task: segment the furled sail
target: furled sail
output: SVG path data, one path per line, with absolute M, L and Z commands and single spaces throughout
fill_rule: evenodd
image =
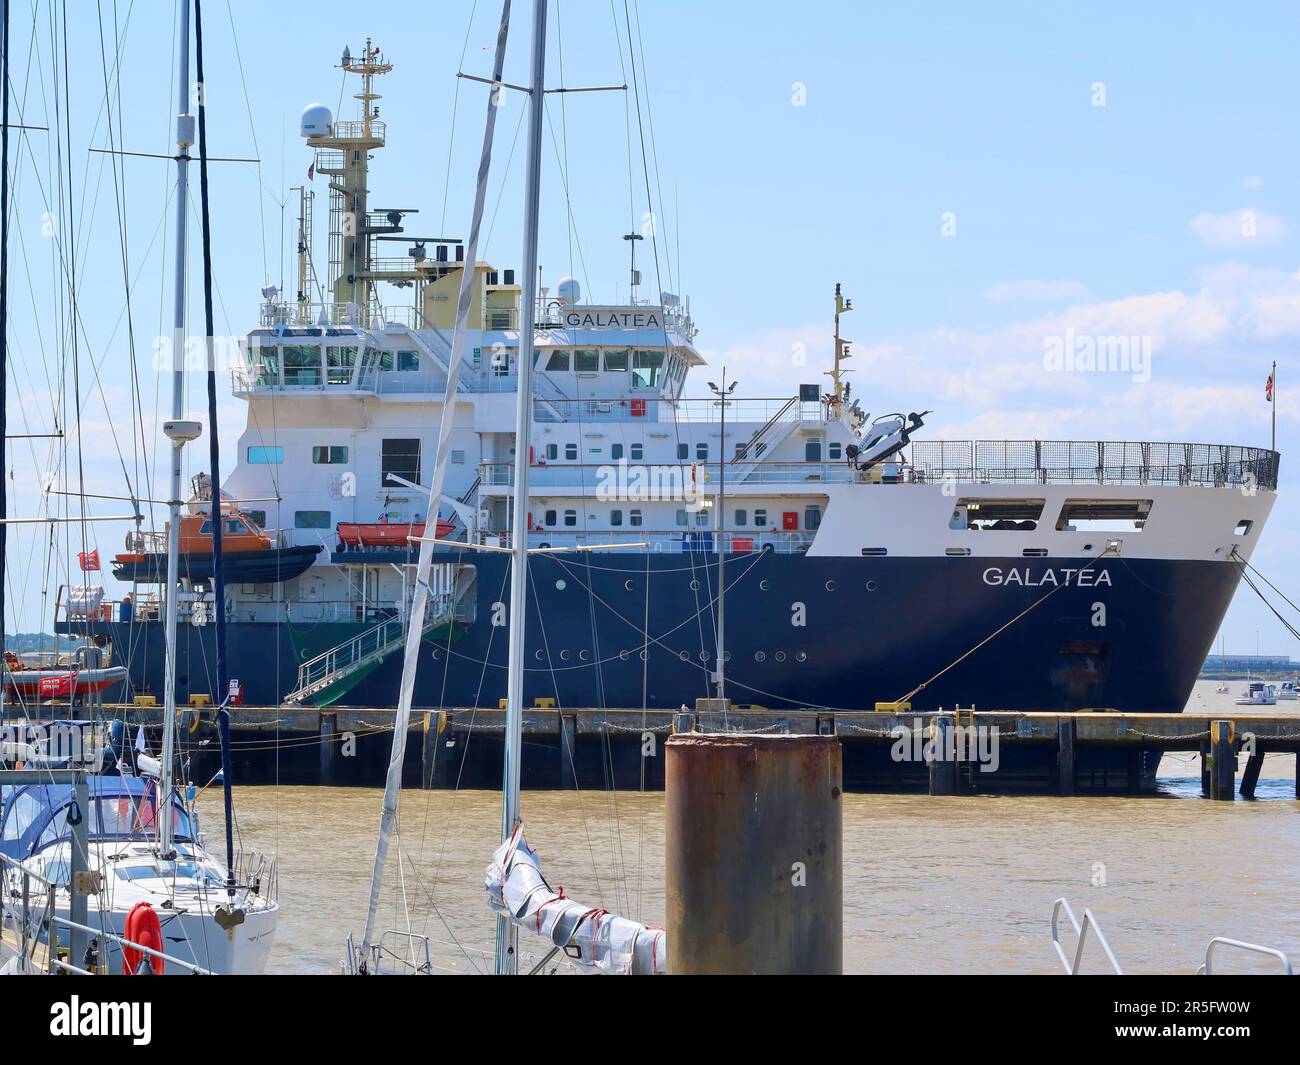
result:
M 500 915 L 508 916 L 516 925 L 549 941 L 586 973 L 614 975 L 663 975 L 666 971 L 666 934 L 663 929 L 650 927 L 565 897 L 551 887 L 542 874 L 537 852 L 528 846 L 520 822 L 507 840 L 494 852 L 492 863 L 487 866 L 485 884 L 490 908 Z

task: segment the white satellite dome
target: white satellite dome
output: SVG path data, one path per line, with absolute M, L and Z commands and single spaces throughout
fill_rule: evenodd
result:
M 574 305 L 580 302 L 582 295 L 581 285 L 574 277 L 564 277 L 556 284 L 556 296 L 558 300 L 567 305 Z
M 328 135 L 332 131 L 333 119 L 332 111 L 325 105 L 317 103 L 310 105 L 303 110 L 301 118 L 300 135 L 305 138 Z

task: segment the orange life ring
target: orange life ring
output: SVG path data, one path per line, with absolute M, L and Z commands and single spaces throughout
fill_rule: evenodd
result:
M 128 914 L 124 927 L 124 939 L 159 952 L 163 950 L 160 920 L 150 903 L 142 901 L 136 904 Z M 142 951 L 130 946 L 123 945 L 123 967 L 125 975 L 136 975 L 142 962 L 147 956 L 153 973 L 162 976 L 164 968 L 163 959 L 146 954 Z

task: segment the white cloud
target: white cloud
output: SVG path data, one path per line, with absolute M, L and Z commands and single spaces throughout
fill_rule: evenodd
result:
M 1028 279 L 1014 282 L 1004 282 L 994 286 L 985 292 L 985 297 L 995 302 L 1029 301 L 1044 302 L 1082 299 L 1087 296 L 1087 288 L 1081 282 L 1069 280 L 1043 280 Z
M 1242 179 L 1242 187 L 1248 190 L 1256 190 L 1262 187 L 1264 183 L 1263 179 L 1258 176 L 1248 176 Z
M 1189 224 L 1190 228 L 1206 245 L 1219 247 L 1277 243 L 1290 232 L 1285 222 L 1276 215 L 1251 207 L 1245 207 L 1220 213 L 1202 212 L 1196 215 Z

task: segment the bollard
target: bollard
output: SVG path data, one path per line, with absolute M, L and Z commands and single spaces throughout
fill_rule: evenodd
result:
M 837 737 L 807 735 L 677 734 L 665 743 L 666 803 L 665 864 L 669 971 L 674 974 L 839 974 L 842 970 L 842 747 Z

